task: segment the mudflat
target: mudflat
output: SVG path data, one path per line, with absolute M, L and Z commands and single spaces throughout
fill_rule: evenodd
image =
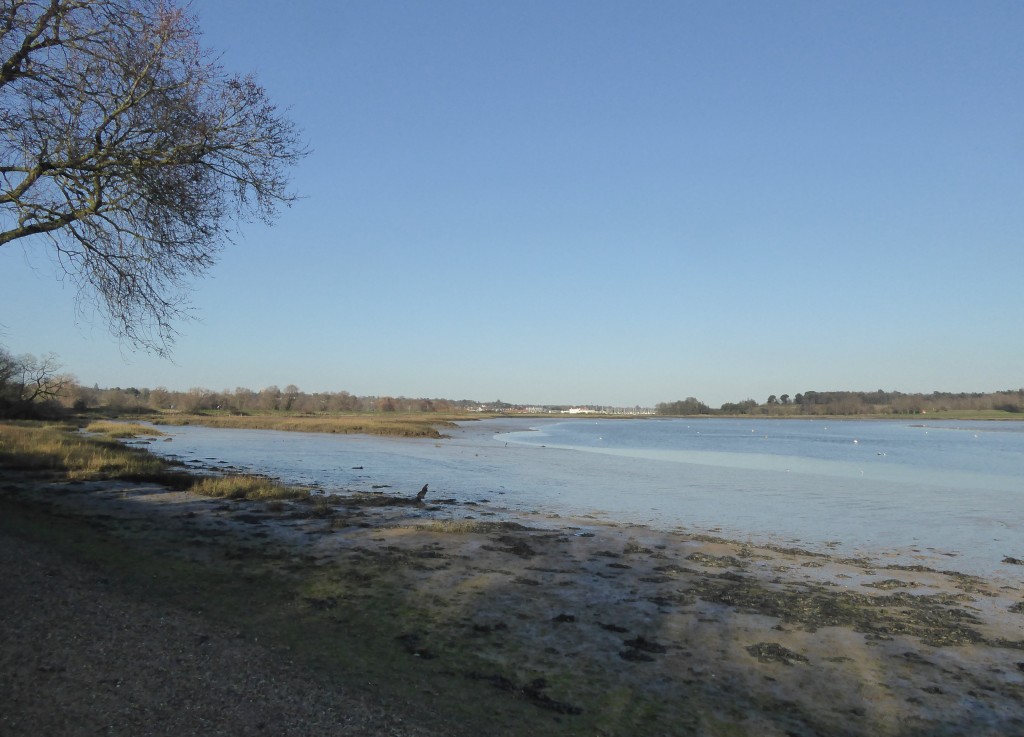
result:
M 843 559 L 797 548 L 757 546 L 692 532 L 668 532 L 582 519 L 505 516 L 486 502 L 464 503 L 396 494 L 341 494 L 294 502 L 226 502 L 142 484 L 59 482 L 8 474 L 0 478 L 0 623 L 0 732 L 7 734 L 213 734 L 1000 735 L 1024 733 L 1024 565 L 1017 580 L 989 580 L 931 567 L 886 564 L 885 559 Z

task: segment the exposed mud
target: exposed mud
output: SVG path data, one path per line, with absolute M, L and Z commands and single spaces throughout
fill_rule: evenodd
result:
M 396 684 L 414 676 L 439 693 L 475 684 L 517 708 L 535 709 L 538 720 L 523 727 L 523 734 L 891 735 L 1024 734 L 1023 581 L 997 581 L 919 566 L 887 566 L 868 558 L 838 559 L 792 547 L 760 547 L 707 535 L 670 533 L 584 521 L 520 516 L 517 520 L 481 521 L 484 504 L 417 503 L 397 494 L 343 494 L 300 503 L 219 502 L 154 488 L 93 485 L 35 487 L 18 483 L 14 493 L 59 514 L 80 519 L 123 542 L 255 581 L 278 580 L 288 617 L 301 623 L 308 642 L 292 641 L 294 657 L 341 646 L 314 639 L 332 631 L 356 658 L 360 639 L 375 653 L 374 676 Z M 493 725 L 493 733 L 520 733 L 503 723 Z M 455 515 L 459 507 L 471 510 L 476 520 Z

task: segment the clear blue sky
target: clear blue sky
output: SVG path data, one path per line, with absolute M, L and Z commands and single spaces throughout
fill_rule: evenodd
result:
M 301 127 L 313 153 L 295 171 L 294 186 L 304 197 L 271 228 L 252 224 L 196 287 L 192 302 L 200 321 L 182 323 L 173 363 L 129 350 L 107 334 L 103 320 L 75 309 L 74 289 L 57 281 L 43 241 L 0 248 L 0 341 L 17 353 L 55 353 L 86 384 L 210 389 L 295 384 L 304 390 L 552 403 L 652 404 L 693 395 L 710 404 L 813 390 L 986 391 L 1024 385 L 1024 2 L 594 2 L 452 2 L 196 0 L 206 42 L 230 69 L 253 72 Z

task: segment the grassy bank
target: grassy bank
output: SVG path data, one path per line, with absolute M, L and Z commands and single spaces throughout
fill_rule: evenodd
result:
M 85 428 L 86 434 L 80 433 L 74 426 L 39 424 L 0 424 L 0 468 L 29 472 L 72 481 L 117 480 L 155 483 L 178 489 L 187 489 L 204 496 L 232 499 L 262 500 L 301 499 L 308 497 L 308 489 L 286 485 L 269 478 L 245 474 L 218 476 L 197 476 L 185 472 L 170 462 L 156 456 L 141 448 L 126 445 L 119 440 L 140 436 L 152 437 L 164 434 L 147 425 L 113 422 L 92 422 Z
M 401 414 L 349 415 L 334 415 L 312 416 L 277 414 L 255 415 L 201 414 L 178 414 L 166 413 L 151 418 L 155 423 L 167 425 L 199 425 L 218 428 L 239 429 L 254 429 L 318 433 L 359 434 L 421 438 L 440 438 L 447 437 L 440 430 L 455 427 L 454 420 L 476 419 L 470 417 Z
M 180 488 L 191 483 L 189 477 L 166 462 L 140 448 L 129 447 L 108 435 L 82 435 L 73 426 L 59 425 L 25 425 L 1 424 L 0 429 L 0 466 L 19 471 L 43 472 L 76 481 L 108 479 L 153 482 Z
M 90 423 L 84 428 L 86 432 L 103 435 L 110 438 L 115 438 L 154 437 L 159 437 L 166 434 L 154 427 L 137 423 L 110 421 L 96 421 Z

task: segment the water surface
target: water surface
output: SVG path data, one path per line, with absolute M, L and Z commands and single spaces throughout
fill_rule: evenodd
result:
M 593 515 L 601 520 L 645 524 L 664 529 L 710 530 L 727 537 L 835 551 L 845 555 L 892 556 L 890 560 L 1023 578 L 1024 570 L 1000 563 L 1005 555 L 1024 558 L 1024 422 L 936 422 L 701 419 L 697 420 L 497 420 L 461 423 L 448 440 L 427 440 L 185 427 L 162 428 L 173 434 L 173 442 L 152 444 L 153 450 L 214 467 L 232 466 L 330 490 L 345 489 L 411 494 L 429 482 L 432 498 L 454 498 L 461 502 L 484 501 L 512 510 L 564 516 Z M 473 507 L 460 506 L 455 514 L 474 514 Z

